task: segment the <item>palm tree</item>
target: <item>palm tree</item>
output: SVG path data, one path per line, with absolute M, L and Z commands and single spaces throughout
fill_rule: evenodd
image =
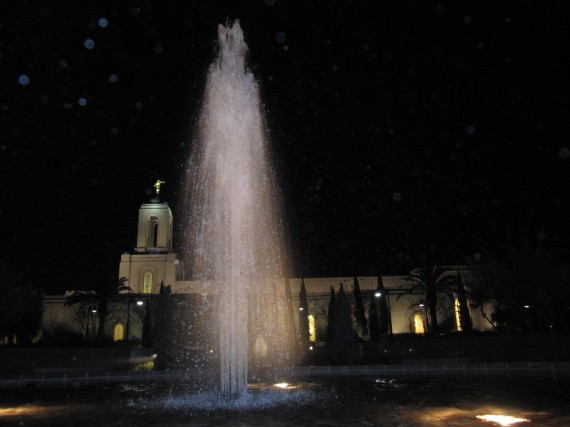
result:
M 437 306 L 438 298 L 438 293 L 444 293 L 449 294 L 453 288 L 456 281 L 455 277 L 445 274 L 452 270 L 444 267 L 420 267 L 415 269 L 403 280 L 411 284 L 405 291 L 410 294 L 419 289 L 423 291 L 426 304 L 426 311 L 428 316 L 427 323 L 429 332 L 434 335 L 438 334 Z

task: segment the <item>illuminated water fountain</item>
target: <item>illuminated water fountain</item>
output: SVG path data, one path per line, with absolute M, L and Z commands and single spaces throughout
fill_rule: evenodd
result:
M 219 332 L 220 390 L 223 396 L 241 395 L 247 390 L 248 380 L 272 380 L 275 370 L 291 364 L 293 344 L 292 319 L 285 276 L 290 273 L 285 243 L 281 201 L 273 168 L 257 83 L 245 63 L 247 47 L 238 21 L 232 25 L 219 26 L 218 33 L 219 51 L 209 70 L 196 140 L 188 165 L 185 189 L 187 222 L 186 227 L 187 250 L 185 257 L 190 263 L 193 278 L 208 283 L 208 292 L 214 296 L 216 309 L 207 321 Z
M 209 71 L 196 144 L 188 164 L 187 191 L 187 238 L 193 275 L 203 283 L 217 308 L 206 322 L 218 337 L 220 360 L 220 391 L 226 397 L 238 395 L 236 399 L 219 399 L 221 393 L 203 390 L 196 381 L 153 382 L 151 374 L 139 384 L 108 383 L 109 377 L 99 376 L 100 384 L 82 387 L 87 377 L 66 381 L 75 388 L 40 386 L 10 390 L 0 403 L 0 424 L 35 426 L 46 425 L 209 425 L 276 426 L 305 425 L 459 426 L 570 425 L 567 407 L 568 378 L 460 377 L 407 378 L 335 376 L 320 374 L 293 385 L 282 382 L 273 369 L 289 366 L 293 358 L 292 320 L 286 282 L 288 270 L 280 202 L 272 168 L 256 81 L 245 67 L 244 59 L 247 49 L 238 23 L 219 28 L 219 52 Z M 268 381 L 274 386 L 266 386 L 259 380 Z

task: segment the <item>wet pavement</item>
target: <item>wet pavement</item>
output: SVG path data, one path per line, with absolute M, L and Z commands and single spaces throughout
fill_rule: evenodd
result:
M 197 389 L 189 383 L 65 387 L 9 389 L 0 391 L 0 425 L 13 426 L 138 426 L 142 425 L 161 426 L 387 426 L 393 427 L 426 426 L 496 426 L 501 424 L 476 418 L 484 414 L 505 415 L 528 421 L 511 424 L 517 426 L 570 426 L 570 402 L 566 396 L 570 381 L 566 379 L 505 377 L 499 378 L 354 378 L 344 377 L 301 382 L 279 388 L 263 384 L 251 386 L 248 394 L 238 399 L 220 399 L 217 395 Z

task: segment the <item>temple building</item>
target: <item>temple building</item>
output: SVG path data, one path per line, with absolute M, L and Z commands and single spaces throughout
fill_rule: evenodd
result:
M 132 251 L 123 253 L 120 257 L 118 280 L 122 285 L 118 297 L 109 303 L 116 308 L 106 322 L 104 335 L 116 341 L 141 342 L 143 333 L 145 306 L 166 290 L 172 294 L 205 294 L 207 288 L 205 284 L 198 281 L 185 280 L 183 263 L 173 250 L 173 215 L 167 203 L 159 200 L 158 195 L 148 203 L 144 203 L 139 207 L 136 245 Z M 405 281 L 406 276 L 359 276 L 353 277 L 295 278 L 285 279 L 291 291 L 293 313 L 306 310 L 308 333 L 310 340 L 316 343 L 326 341 L 328 311 L 331 289 L 338 293 L 342 287 L 354 307 L 354 288 L 359 287 L 365 314 L 370 322 L 370 313 L 386 310 L 383 333 L 390 334 L 423 334 L 427 332 L 429 320 L 425 304 L 425 294 L 420 291 L 410 293 Z M 70 292 L 63 296 L 47 296 L 44 305 L 43 334 L 48 338 L 65 331 L 75 334 L 76 339 L 93 340 L 97 332 L 97 312 L 94 304 L 69 304 L 70 298 L 75 296 L 78 301 L 89 300 L 89 292 L 76 293 Z M 447 295 L 440 295 L 438 299 L 438 323 L 440 332 L 447 333 L 461 330 L 458 300 Z M 474 330 L 486 330 L 492 327 L 481 311 L 469 308 L 469 316 Z M 466 289 L 474 279 L 472 272 L 466 267 L 454 266 L 445 274 L 454 275 L 460 273 Z M 306 303 L 300 300 L 302 286 L 306 292 Z M 306 324 L 295 319 L 295 327 Z

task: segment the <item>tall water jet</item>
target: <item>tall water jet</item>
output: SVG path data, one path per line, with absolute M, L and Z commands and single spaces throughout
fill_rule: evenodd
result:
M 219 332 L 220 390 L 224 396 L 239 395 L 247 391 L 248 377 L 253 380 L 271 376 L 273 369 L 287 366 L 291 363 L 293 344 L 292 319 L 286 277 L 290 271 L 282 215 L 282 204 L 271 159 L 257 82 L 245 63 L 247 48 L 239 22 L 218 27 L 218 53 L 209 69 L 197 134 L 187 168 L 186 183 L 186 240 L 185 259 L 189 260 L 192 278 L 208 283 L 207 291 L 214 299 L 216 308 L 208 320 Z

